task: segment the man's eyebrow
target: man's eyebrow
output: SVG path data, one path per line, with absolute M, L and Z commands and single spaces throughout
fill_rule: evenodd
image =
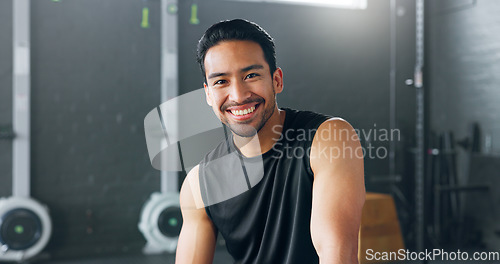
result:
M 259 64 L 254 64 L 241 69 L 240 72 L 245 72 L 256 69 L 264 69 L 264 66 Z M 216 72 L 208 75 L 208 79 L 211 79 L 217 77 L 223 76 L 227 76 L 228 74 L 229 73 L 220 72 Z
M 221 76 L 225 76 L 229 74 L 225 73 L 220 73 L 217 72 L 209 74 L 208 79 L 210 79 Z
M 240 72 L 244 72 L 255 69 L 263 69 L 264 67 L 263 65 L 257 64 L 253 64 L 255 65 L 251 65 L 240 70 Z

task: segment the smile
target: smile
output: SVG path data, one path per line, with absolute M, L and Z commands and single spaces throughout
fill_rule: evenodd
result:
M 242 121 L 245 120 L 252 118 L 258 108 L 260 104 L 258 102 L 257 104 L 253 103 L 254 104 L 250 104 L 236 107 L 230 107 L 232 108 L 225 110 L 229 113 L 230 113 L 233 118 L 233 119 Z
M 230 111 L 233 115 L 240 116 L 245 115 L 251 113 L 255 110 L 255 106 L 253 106 L 247 109 L 241 110 L 230 110 Z

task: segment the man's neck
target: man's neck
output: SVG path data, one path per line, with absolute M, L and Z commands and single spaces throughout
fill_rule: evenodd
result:
M 242 154 L 247 157 L 251 157 L 255 156 L 260 155 L 270 150 L 279 139 L 281 135 L 284 122 L 286 114 L 285 110 L 281 110 L 276 107 L 276 108 L 272 116 L 268 119 L 266 123 L 254 137 L 248 138 L 241 137 L 233 133 L 234 137 L 234 142 Z

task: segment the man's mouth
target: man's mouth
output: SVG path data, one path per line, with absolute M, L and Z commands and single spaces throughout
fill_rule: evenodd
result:
M 250 118 L 258 107 L 259 107 L 260 103 L 252 103 L 254 104 L 249 104 L 241 106 L 235 107 L 230 107 L 232 108 L 226 110 L 226 112 L 230 113 L 234 118 L 239 120 L 246 119 Z
M 253 106 L 247 109 L 241 110 L 229 110 L 233 115 L 240 116 L 245 115 L 251 113 L 255 110 L 255 106 Z

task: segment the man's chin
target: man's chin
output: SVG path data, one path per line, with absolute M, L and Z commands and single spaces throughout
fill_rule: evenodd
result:
M 256 135 L 258 131 L 252 126 L 251 125 L 239 124 L 230 124 L 229 127 L 230 128 L 232 132 L 241 137 L 252 137 Z

